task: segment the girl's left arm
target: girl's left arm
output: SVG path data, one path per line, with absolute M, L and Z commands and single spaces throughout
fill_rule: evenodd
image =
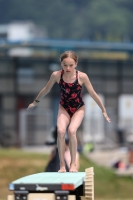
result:
M 82 79 L 83 81 L 82 82 L 85 86 L 87 90 L 91 96 L 99 106 L 101 109 L 104 116 L 108 122 L 110 122 L 110 118 L 108 116 L 105 108 L 101 100 L 93 88 L 93 87 L 87 75 L 88 74 L 83 73 L 82 75 Z

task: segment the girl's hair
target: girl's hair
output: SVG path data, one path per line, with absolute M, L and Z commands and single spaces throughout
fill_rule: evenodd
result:
M 78 61 L 78 56 L 74 53 L 76 52 L 70 51 L 65 51 L 65 52 L 61 54 L 60 59 L 61 62 L 66 58 L 70 57 L 71 58 L 77 63 Z

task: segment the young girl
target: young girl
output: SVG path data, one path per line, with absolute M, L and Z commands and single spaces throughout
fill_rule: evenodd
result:
M 101 108 L 103 115 L 108 122 L 110 122 L 110 120 L 106 112 L 106 110 L 99 97 L 95 91 L 94 90 L 90 81 L 88 77 L 85 73 L 76 70 L 76 69 L 78 62 L 78 58 L 74 51 L 65 51 L 60 57 L 60 59 L 62 70 L 57 71 L 53 72 L 47 84 L 40 92 L 34 101 L 34 102 L 29 105 L 28 109 L 34 108 L 40 101 L 42 98 L 48 94 L 53 86 L 56 82 L 59 84 L 60 90 L 60 96 L 61 96 L 58 113 L 57 122 L 57 127 L 58 133 L 57 142 L 60 161 L 60 168 L 58 172 L 66 172 L 64 160 L 65 144 L 65 133 L 68 126 L 69 144 L 71 157 L 70 172 L 77 172 L 76 165 L 76 160 L 77 144 L 76 133 L 83 119 L 85 111 L 85 107 L 84 102 L 81 95 L 82 85 L 84 85 L 91 96 L 99 106 Z

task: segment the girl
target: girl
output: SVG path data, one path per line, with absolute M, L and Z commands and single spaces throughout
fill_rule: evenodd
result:
M 60 96 L 61 96 L 58 113 L 57 122 L 57 127 L 58 133 L 57 142 L 60 161 L 60 168 L 58 172 L 66 172 L 64 159 L 65 147 L 65 135 L 67 127 L 68 127 L 69 144 L 71 157 L 71 160 L 69 172 L 77 172 L 76 165 L 77 140 L 76 135 L 77 130 L 79 127 L 83 119 L 85 111 L 85 107 L 84 102 L 81 95 L 82 85 L 84 85 L 91 96 L 99 106 L 101 108 L 103 115 L 108 122 L 110 122 L 110 120 L 106 112 L 106 110 L 99 97 L 95 91 L 94 90 L 90 81 L 88 77 L 85 73 L 76 70 L 76 69 L 78 62 L 78 58 L 74 51 L 65 51 L 60 57 L 61 67 L 62 65 L 62 70 L 57 71 L 53 72 L 47 84 L 40 92 L 34 101 L 34 102 L 29 105 L 28 109 L 34 108 L 40 101 L 42 98 L 48 94 L 53 86 L 56 82 L 59 84 L 60 90 Z

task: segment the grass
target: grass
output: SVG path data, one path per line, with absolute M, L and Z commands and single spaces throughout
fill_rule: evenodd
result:
M 16 149 L 0 149 L 0 200 L 6 200 L 8 194 L 12 194 L 13 193 L 8 190 L 8 184 L 17 179 L 21 177 L 26 176 L 31 174 L 43 172 L 46 165 L 48 161 L 49 155 L 42 154 L 36 153 L 29 153 Z M 133 179 L 130 177 L 118 177 L 112 172 L 114 171 L 101 167 L 100 167 L 90 161 L 82 155 L 80 155 L 80 171 L 85 171 L 85 167 L 86 168 L 93 166 L 94 168 L 95 175 L 94 176 L 95 196 L 95 200 L 115 200 L 113 199 L 122 200 L 128 200 L 133 198 Z

